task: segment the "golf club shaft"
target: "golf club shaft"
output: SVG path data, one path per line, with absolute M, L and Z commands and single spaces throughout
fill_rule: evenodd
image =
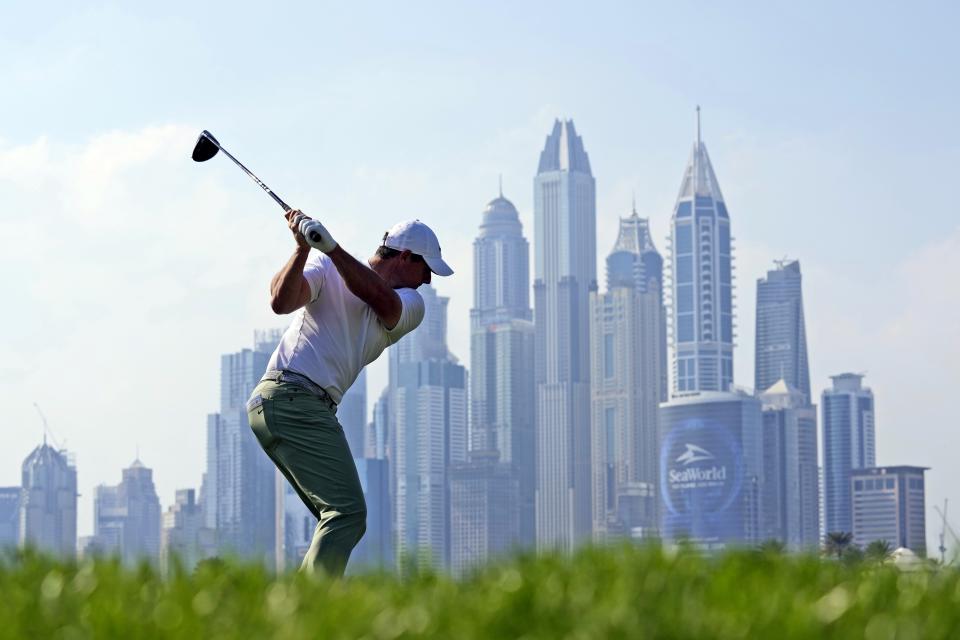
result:
M 217 147 L 235 163 L 256 183 L 278 204 L 287 212 L 292 210 L 290 206 L 288 205 L 280 198 L 264 183 L 254 174 L 248 169 L 222 146 L 217 143 Z

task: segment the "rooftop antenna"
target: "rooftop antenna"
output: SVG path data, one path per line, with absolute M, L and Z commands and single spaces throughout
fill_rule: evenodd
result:
M 699 150 L 701 143 L 701 130 L 700 113 L 701 109 L 699 105 L 696 106 L 697 130 L 697 146 Z
M 773 261 L 776 267 L 782 270 L 785 266 L 791 262 L 791 261 L 786 254 L 782 259 L 776 259 Z
M 502 184 L 502 173 L 498 175 L 499 183 L 499 197 L 503 199 Z

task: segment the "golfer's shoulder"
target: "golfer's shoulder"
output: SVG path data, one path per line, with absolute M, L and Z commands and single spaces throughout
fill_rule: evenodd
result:
M 402 304 L 401 317 L 398 323 L 398 327 L 405 333 L 417 327 L 423 319 L 425 311 L 425 306 L 423 298 L 417 290 L 410 288 L 401 288 L 395 290 Z

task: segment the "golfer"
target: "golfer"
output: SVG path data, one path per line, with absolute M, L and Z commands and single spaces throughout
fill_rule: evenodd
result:
M 296 251 L 271 281 L 271 308 L 279 315 L 299 310 L 269 362 L 267 370 L 247 404 L 249 423 L 262 447 L 319 521 L 300 570 L 342 576 L 351 552 L 366 530 L 366 506 L 358 474 L 345 436 L 336 416 L 336 406 L 362 370 L 388 347 L 421 324 L 425 305 L 416 288 L 431 281 L 431 274 L 450 276 L 454 271 L 444 262 L 436 235 L 427 225 L 417 220 L 401 222 L 388 231 L 367 266 L 355 259 L 334 241 L 325 226 L 297 211 L 287 213 L 288 224 L 296 241 Z M 321 252 L 310 257 L 311 246 Z

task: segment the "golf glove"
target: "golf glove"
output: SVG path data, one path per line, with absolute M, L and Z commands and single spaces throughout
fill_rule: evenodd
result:
M 309 219 L 300 221 L 299 230 L 309 245 L 324 253 L 331 253 L 338 245 L 324 226 L 319 221 L 312 219 Z

